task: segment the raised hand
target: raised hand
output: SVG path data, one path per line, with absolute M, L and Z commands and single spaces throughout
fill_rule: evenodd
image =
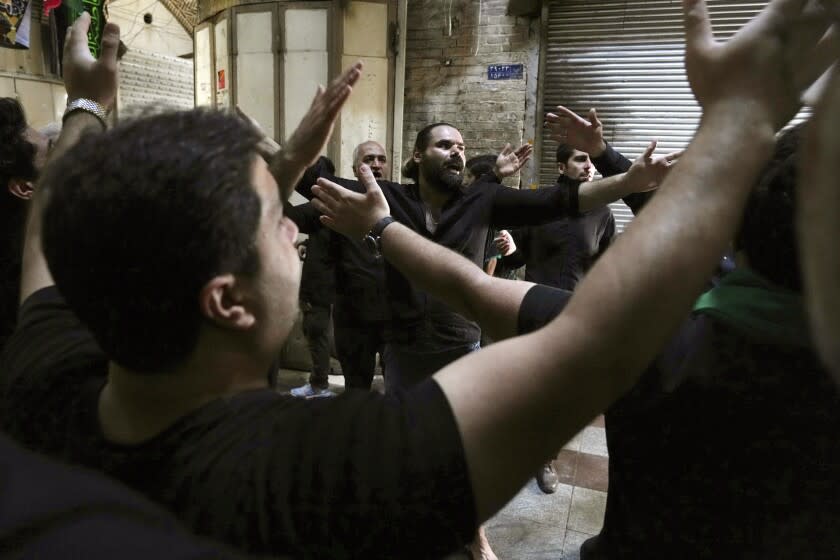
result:
M 521 146 L 514 151 L 508 142 L 500 153 L 496 160 L 495 171 L 497 177 L 502 178 L 515 174 L 529 160 L 533 150 L 531 145 L 527 143 Z
M 312 200 L 313 206 L 322 213 L 321 220 L 324 225 L 352 239 L 362 239 L 380 219 L 390 214 L 389 206 L 368 165 L 363 164 L 359 166 L 359 179 L 366 190 L 364 194 L 351 191 L 335 183 L 321 177 L 311 189 L 316 198 Z
M 67 31 L 62 63 L 63 67 L 63 76 L 69 101 L 82 98 L 97 102 L 109 111 L 115 103 L 118 83 L 117 53 L 119 45 L 119 27 L 114 23 L 106 23 L 103 31 L 102 44 L 99 59 L 94 58 L 89 48 L 87 35 L 90 24 L 90 15 L 84 11 Z
M 767 8 L 725 42 L 719 42 L 713 38 L 706 0 L 684 0 L 686 40 L 686 71 L 693 91 L 706 115 L 722 104 L 738 104 L 741 116 L 767 123 L 774 133 L 800 109 L 800 93 L 822 74 L 837 57 L 838 47 L 837 30 L 818 2 L 802 0 L 772 0 Z
M 658 142 L 654 140 L 650 142 L 644 153 L 635 160 L 627 172 L 627 180 L 633 187 L 634 192 L 642 192 L 651 190 L 657 188 L 665 178 L 673 165 L 683 152 L 675 152 L 664 156 L 654 157 L 654 152 Z
M 558 105 L 554 113 L 546 113 L 545 122 L 549 129 L 551 138 L 561 144 L 568 144 L 573 148 L 587 153 L 593 158 L 600 156 L 607 147 L 603 137 L 603 126 L 594 108 L 590 109 L 586 119 L 564 106 Z
M 498 234 L 494 239 L 494 241 L 502 256 L 509 256 L 517 250 L 517 247 L 509 231 L 505 230 L 500 230 Z
M 361 76 L 362 62 L 357 62 L 329 84 L 327 88 L 319 87 L 309 109 L 294 132 L 289 138 L 281 152 L 285 160 L 300 163 L 305 167 L 314 164 L 330 138 L 335 122 L 340 111 L 352 91 L 352 87 Z

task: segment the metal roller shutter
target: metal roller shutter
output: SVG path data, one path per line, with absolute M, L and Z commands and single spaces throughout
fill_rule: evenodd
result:
M 557 105 L 564 105 L 584 116 L 590 107 L 596 108 L 605 128 L 605 138 L 617 149 L 632 160 L 642 152 L 652 138 L 659 141 L 657 154 L 685 148 L 699 123 L 700 111 L 686 80 L 683 63 L 684 43 L 681 2 L 672 0 L 618 1 L 560 0 L 549 3 L 544 44 L 543 105 L 545 111 L 550 111 Z M 708 1 L 716 39 L 726 39 L 763 8 L 767 2 Z M 540 162 L 540 185 L 552 184 L 556 178 L 555 142 L 545 137 Z M 611 205 L 620 232 L 632 217 L 630 211 L 622 202 Z

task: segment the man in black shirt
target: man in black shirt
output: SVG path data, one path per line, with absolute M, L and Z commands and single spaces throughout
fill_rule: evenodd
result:
M 143 560 L 150 558 L 193 559 L 230 559 L 238 557 L 221 546 L 203 542 L 190 535 L 168 514 L 133 492 L 98 475 L 77 468 L 59 464 L 22 449 L 4 435 L 0 437 L 0 559 L 34 558 L 41 559 L 81 558 L 94 560 L 120 558 Z
M 13 331 L 17 315 L 23 230 L 29 202 L 33 192 L 33 184 L 45 164 L 49 146 L 47 137 L 27 124 L 22 106 L 15 98 L 3 97 L 0 101 L 0 144 L 2 151 L 0 158 L 0 222 L 0 300 L 0 350 L 4 346 L 5 340 Z
M 598 207 L 634 192 L 647 190 L 658 184 L 668 169 L 649 157 L 640 158 L 627 173 L 568 189 L 556 187 L 533 191 L 512 189 L 499 184 L 498 178 L 514 174 L 531 154 L 528 144 L 515 152 L 508 146 L 497 158 L 495 172 L 478 179 L 467 189 L 462 188 L 465 146 L 460 131 L 446 123 L 435 123 L 424 128 L 418 133 L 412 158 L 404 165 L 403 174 L 415 182 L 405 185 L 379 180 L 396 220 L 463 255 L 480 266 L 483 260 L 489 228 L 534 224 Z M 475 322 L 466 319 L 434 297 L 413 287 L 408 279 L 390 266 L 386 266 L 387 289 L 391 315 L 386 335 L 385 360 L 389 373 L 386 379 L 386 390 L 410 387 L 456 359 L 478 348 L 480 331 Z M 362 188 L 358 182 L 337 178 L 330 174 L 323 159 L 307 172 L 296 188 L 306 197 L 311 198 L 311 186 L 320 175 L 359 193 Z
M 298 249 L 302 250 L 303 260 L 300 289 L 300 303 L 303 316 L 302 329 L 310 351 L 312 366 L 308 383 L 300 387 L 293 388 L 289 393 L 293 396 L 307 398 L 329 397 L 336 394 L 329 390 L 330 356 L 330 325 L 332 308 L 336 291 L 334 267 L 330 253 L 331 234 L 327 231 L 320 230 L 312 233 L 309 237 Z
M 687 63 L 691 83 L 706 112 L 693 146 L 632 230 L 613 246 L 581 285 L 564 313 L 539 331 L 467 356 L 410 390 L 387 396 L 351 391 L 334 399 L 297 400 L 267 390 L 265 373 L 288 332 L 296 311 L 299 260 L 293 244 L 296 228 L 283 216 L 281 200 L 324 146 L 336 115 L 361 70 L 354 66 L 319 95 L 284 150 L 285 182 L 278 186 L 256 153 L 259 136 L 234 117 L 201 110 L 168 114 L 122 125 L 102 135 L 97 105 L 109 107 L 115 96 L 117 35 L 107 26 L 102 58 L 94 63 L 86 46 L 87 15 L 72 29 L 64 69 L 71 109 L 57 148 L 62 155 L 51 162 L 35 200 L 24 252 L 21 320 L 2 362 L 3 426 L 30 447 L 107 472 L 173 509 L 190 528 L 254 552 L 317 557 L 404 558 L 441 556 L 469 539 L 480 522 L 495 514 L 521 487 L 541 461 L 629 386 L 684 314 L 732 234 L 750 184 L 772 148 L 773 133 L 799 106 L 779 71 L 806 86 L 814 68 L 784 67 L 817 42 L 813 27 L 784 27 L 803 7 L 777 1 L 726 44 L 713 43 L 703 1 L 687 2 Z M 435 273 L 431 264 L 451 254 L 400 225 L 384 222 L 369 237 L 411 278 Z M 459 272 L 476 266 L 456 256 L 456 271 L 435 279 L 445 287 L 496 302 L 490 311 L 449 305 L 490 325 L 497 337 L 515 323 L 503 311 L 523 303 L 493 289 L 496 280 L 482 273 L 478 284 Z M 375 201 L 377 219 L 389 211 L 370 184 L 368 195 L 335 192 L 329 204 Z M 368 219 L 344 230 L 359 236 L 374 225 Z M 824 44 L 812 59 L 833 63 Z M 750 154 L 731 148 L 750 140 Z M 390 254 L 403 240 L 409 243 L 399 255 Z

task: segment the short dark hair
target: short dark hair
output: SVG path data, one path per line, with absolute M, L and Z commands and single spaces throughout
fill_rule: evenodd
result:
M 496 154 L 487 154 L 483 155 L 475 156 L 466 161 L 466 168 L 469 170 L 473 177 L 477 178 L 483 175 L 494 171 L 496 162 L 498 157 Z
M 425 127 L 418 132 L 411 155 L 402 168 L 402 175 L 417 182 L 419 181 L 419 165 L 414 161 L 413 156 L 414 152 L 423 151 L 427 148 L 431 138 L 432 130 L 440 126 L 447 126 L 458 129 L 455 126 L 445 122 L 436 122 Z
M 794 222 L 800 141 L 804 125 L 800 124 L 782 133 L 777 140 L 772 158 L 765 166 L 755 187 L 749 197 L 735 243 L 736 250 L 743 251 L 749 260 L 750 267 L 774 283 L 795 291 L 801 291 L 799 256 Z
M 36 180 L 37 172 L 34 164 L 35 146 L 24 138 L 27 126 L 24 110 L 16 99 L 3 96 L 0 100 L 0 151 L 0 186 L 5 190 L 10 180 L 15 178 L 30 181 Z
M 558 165 L 562 163 L 567 164 L 570 157 L 573 155 L 575 148 L 566 143 L 562 143 L 557 146 L 556 153 L 556 162 Z
M 180 364 L 194 348 L 202 322 L 198 299 L 201 288 L 214 276 L 225 273 L 252 274 L 259 266 L 254 242 L 261 212 L 260 199 L 251 185 L 252 171 L 260 138 L 254 128 L 237 117 L 207 108 L 188 111 L 168 112 L 123 123 L 106 133 L 88 136 L 48 167 L 41 185 L 48 195 L 43 224 L 43 246 L 47 262 L 61 294 L 93 335 L 111 360 L 139 372 L 152 372 Z

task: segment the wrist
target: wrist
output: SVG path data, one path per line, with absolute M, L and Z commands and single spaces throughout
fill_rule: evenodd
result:
M 587 152 L 592 160 L 601 157 L 606 150 L 607 146 L 606 141 L 602 140 L 600 142 L 590 147 L 591 149 Z
M 71 115 L 75 115 L 79 113 L 83 113 L 95 117 L 101 124 L 103 128 L 107 128 L 107 122 L 109 111 L 108 107 L 90 98 L 77 97 L 73 98 L 68 98 L 68 102 L 62 118 L 63 122 L 67 120 Z

